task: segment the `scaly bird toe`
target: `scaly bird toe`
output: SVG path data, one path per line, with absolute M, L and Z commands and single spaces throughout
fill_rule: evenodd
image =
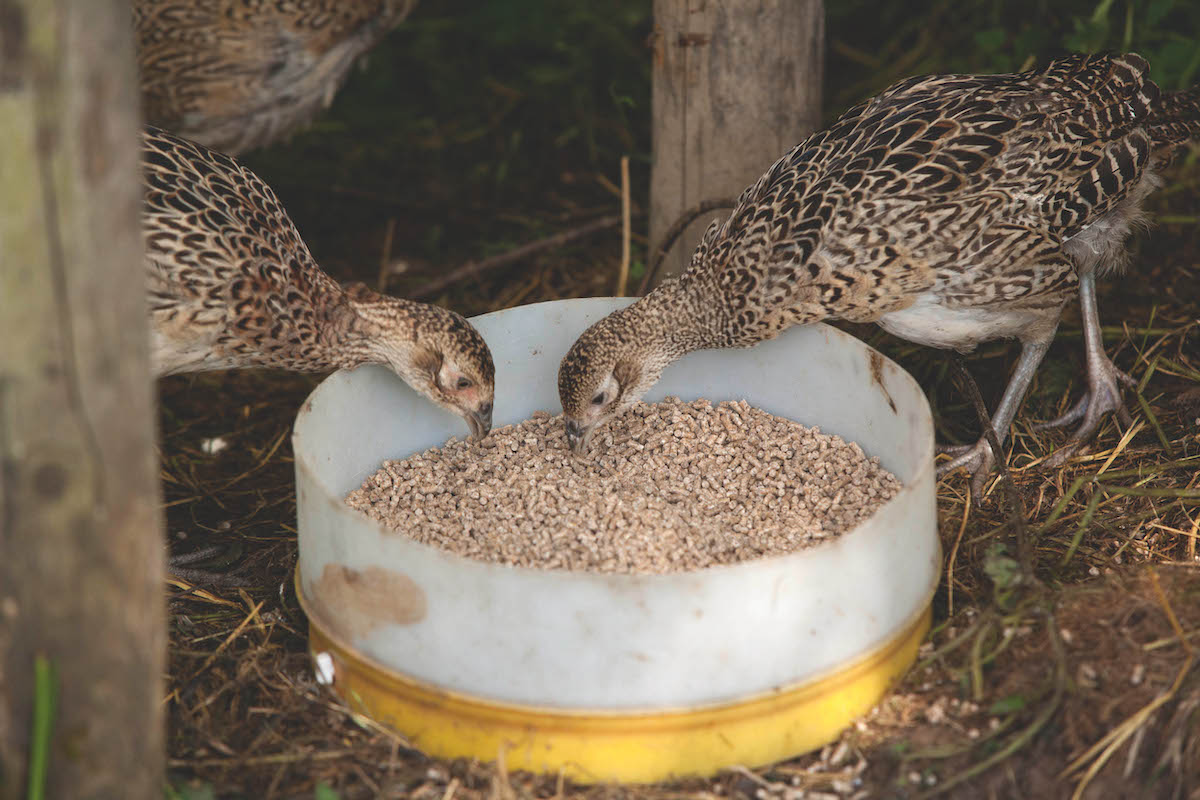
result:
M 1071 435 L 1066 443 L 1052 454 L 1044 463 L 1050 467 L 1061 466 L 1072 456 L 1094 435 L 1106 414 L 1115 413 L 1120 424 L 1126 426 L 1132 425 L 1132 418 L 1122 399 L 1119 384 L 1136 385 L 1136 381 L 1113 365 L 1109 359 L 1105 358 L 1089 371 L 1089 388 L 1070 410 L 1058 418 L 1037 426 L 1038 430 L 1059 427 L 1081 420 L 1079 426 Z
M 941 455 L 947 455 L 955 459 L 971 451 L 976 445 L 962 445 L 940 444 L 935 444 L 935 453 Z
M 1083 421 L 1071 435 L 1067 442 L 1046 459 L 1045 465 L 1052 468 L 1063 465 L 1090 440 L 1100 425 L 1105 415 L 1111 412 L 1116 412 L 1119 420 L 1125 425 L 1131 424 L 1131 417 L 1117 394 L 1115 399 L 1111 399 L 1115 396 L 1106 391 L 1094 393 L 1089 392 L 1079 401 L 1084 407 L 1082 415 Z
M 1035 424 L 1033 427 L 1035 431 L 1049 430 L 1064 427 L 1080 420 L 1086 412 L 1088 406 L 1089 396 L 1086 392 L 1070 409 L 1061 415 L 1051 420 Z
M 956 446 L 952 449 L 960 450 L 961 454 L 949 461 L 937 466 L 936 474 L 939 479 L 960 468 L 965 468 L 971 473 L 972 477 L 971 485 L 974 496 L 981 497 L 985 483 L 995 464 L 995 459 L 990 446 L 986 439 L 982 439 L 973 446 Z

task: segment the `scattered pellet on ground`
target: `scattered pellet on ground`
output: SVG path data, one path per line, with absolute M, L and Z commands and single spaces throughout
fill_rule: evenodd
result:
M 658 404 L 640 403 L 597 433 L 586 456 L 575 456 L 567 449 L 561 417 L 540 411 L 524 422 L 495 429 L 479 443 L 455 440 L 399 461 L 388 461 L 347 497 L 348 505 L 413 539 L 462 555 L 497 563 L 551 569 L 630 573 L 662 573 L 691 570 L 791 552 L 849 531 L 897 493 L 900 483 L 857 445 L 752 407 L 744 401 L 713 403 L 670 398 Z

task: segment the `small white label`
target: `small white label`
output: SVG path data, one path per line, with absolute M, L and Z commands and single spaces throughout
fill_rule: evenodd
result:
M 314 660 L 315 674 L 317 682 L 322 685 L 330 685 L 334 682 L 335 670 L 333 658 L 328 652 L 320 652 L 315 655 Z

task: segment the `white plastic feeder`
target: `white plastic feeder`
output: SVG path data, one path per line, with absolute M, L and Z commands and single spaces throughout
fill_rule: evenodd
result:
M 390 531 L 345 505 L 342 499 L 387 459 L 401 458 L 466 433 L 462 420 L 427 403 L 387 370 L 372 367 L 332 375 L 313 392 L 297 418 L 294 435 L 299 527 L 298 593 L 310 620 L 310 645 L 321 674 L 353 708 L 397 729 L 430 755 L 497 760 L 510 768 L 564 774 L 581 781 L 653 781 L 675 776 L 711 774 L 732 764 L 758 766 L 820 747 L 872 706 L 913 661 L 927 625 L 941 560 L 935 513 L 932 419 L 924 394 L 909 374 L 862 342 L 829 326 L 799 327 L 752 349 L 692 353 L 669 368 L 647 399 L 737 399 L 858 443 L 904 483 L 900 492 L 853 532 L 792 554 L 678 574 L 628 575 L 538 570 L 485 563 L 447 553 Z M 472 319 L 493 350 L 497 374 L 494 420 L 498 426 L 519 422 L 540 409 L 557 413 L 556 372 L 563 353 L 586 327 L 629 300 L 600 298 L 541 303 Z

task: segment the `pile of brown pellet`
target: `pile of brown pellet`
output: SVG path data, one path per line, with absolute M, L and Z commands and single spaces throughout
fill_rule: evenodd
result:
M 541 411 L 525 422 L 496 429 L 482 442 L 451 441 L 401 461 L 389 461 L 346 498 L 350 506 L 414 539 L 462 555 L 498 563 L 554 569 L 634 573 L 660 573 L 689 570 L 794 551 L 852 529 L 899 490 L 899 481 L 854 444 L 738 402 L 682 401 L 672 397 L 659 404 L 641 403 L 597 432 L 587 456 L 575 456 L 567 449 L 562 418 Z

